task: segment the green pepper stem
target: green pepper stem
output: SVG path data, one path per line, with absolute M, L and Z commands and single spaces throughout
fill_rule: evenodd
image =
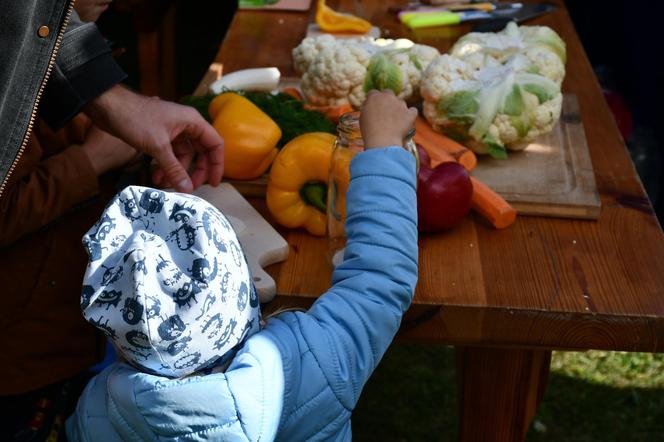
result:
M 312 181 L 304 184 L 301 188 L 299 193 L 305 203 L 313 206 L 321 212 L 326 213 L 327 187 L 325 183 L 318 181 Z

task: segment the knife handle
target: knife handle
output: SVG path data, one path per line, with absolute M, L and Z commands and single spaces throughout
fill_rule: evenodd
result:
M 413 29 L 420 28 L 439 26 L 455 25 L 461 23 L 461 16 L 462 15 L 448 12 L 442 12 L 438 13 L 424 13 L 409 17 L 405 21 L 402 20 L 407 26 Z

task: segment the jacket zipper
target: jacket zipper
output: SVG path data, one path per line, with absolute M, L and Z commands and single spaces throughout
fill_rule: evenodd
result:
M 33 128 L 36 116 L 36 112 L 46 84 L 49 78 L 55 64 L 56 57 L 70 18 L 74 6 L 75 0 L 72 0 L 69 4 L 61 27 L 59 30 L 55 45 L 50 58 L 46 73 L 40 85 L 36 99 L 32 109 L 28 126 L 26 132 L 16 156 L 5 177 L 0 187 L 0 197 L 1 197 L 8 181 L 21 157 L 26 147 Z

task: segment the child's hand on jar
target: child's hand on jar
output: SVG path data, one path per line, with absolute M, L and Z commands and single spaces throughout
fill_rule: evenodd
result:
M 392 146 L 402 146 L 404 138 L 413 127 L 417 114 L 417 109 L 408 107 L 404 101 L 396 97 L 392 90 L 379 91 L 373 90 L 368 93 L 365 101 L 361 109 L 360 123 L 365 149 Z

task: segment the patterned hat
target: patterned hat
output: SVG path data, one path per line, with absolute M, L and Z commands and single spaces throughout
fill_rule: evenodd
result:
M 232 350 L 259 329 L 259 304 L 247 263 L 236 235 L 228 220 L 214 207 L 198 197 L 129 185 L 112 200 L 99 220 L 82 239 L 89 256 L 81 298 L 81 308 L 86 319 L 105 333 L 128 361 L 144 371 L 166 376 L 179 377 L 208 367 L 233 354 Z

